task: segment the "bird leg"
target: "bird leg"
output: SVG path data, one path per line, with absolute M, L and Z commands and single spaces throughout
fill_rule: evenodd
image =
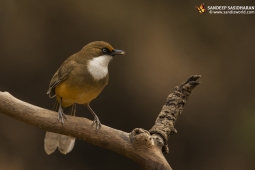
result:
M 74 116 L 75 116 L 76 110 L 76 104 L 75 102 L 72 106 L 71 115 Z
M 87 105 L 85 105 L 92 114 L 94 117 L 94 121 L 93 119 L 92 127 L 95 123 L 96 125 L 96 131 L 101 127 L 101 123 L 98 117 L 95 113 L 91 108 L 88 103 Z
M 64 119 L 66 119 L 65 115 L 63 111 L 62 104 L 62 98 L 60 98 L 60 101 L 58 111 L 58 120 L 62 119 L 61 120 L 62 126 L 64 123 Z

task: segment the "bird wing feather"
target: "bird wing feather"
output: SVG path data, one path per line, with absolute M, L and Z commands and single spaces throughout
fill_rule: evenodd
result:
M 64 62 L 62 64 L 60 67 L 55 73 L 52 78 L 49 86 L 49 91 L 48 89 L 47 94 L 49 94 L 49 97 L 52 98 L 56 96 L 55 91 L 55 87 L 62 82 L 67 79 L 69 75 L 73 70 L 77 64 L 74 60 L 71 60 L 70 58 L 68 59 Z

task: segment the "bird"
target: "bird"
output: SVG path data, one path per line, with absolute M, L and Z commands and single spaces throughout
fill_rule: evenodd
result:
M 58 112 L 58 119 L 64 126 L 64 119 L 66 119 L 65 115 L 67 112 L 74 116 L 76 111 L 76 104 L 81 104 L 87 107 L 94 117 L 92 125 L 96 124 L 96 131 L 100 128 L 101 124 L 98 117 L 89 105 L 91 101 L 97 97 L 108 83 L 109 78 L 108 67 L 109 62 L 117 55 L 123 55 L 126 53 L 122 50 L 114 49 L 109 43 L 102 41 L 96 41 L 90 43 L 86 45 L 78 52 L 72 55 L 63 62 L 59 68 L 55 73 L 50 81 L 49 88 L 47 92 L 50 98 L 56 97 L 56 101 L 53 110 Z M 62 154 L 66 154 L 72 151 L 75 142 L 75 138 L 70 136 L 63 135 L 51 132 L 46 132 L 44 143 L 44 147 L 45 151 L 48 155 L 54 152 L 57 148 Z

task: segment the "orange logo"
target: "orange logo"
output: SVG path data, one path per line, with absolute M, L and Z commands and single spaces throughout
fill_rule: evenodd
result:
M 205 13 L 206 10 L 204 6 L 204 3 L 202 3 L 199 7 L 195 6 L 195 7 L 198 11 L 200 13 Z

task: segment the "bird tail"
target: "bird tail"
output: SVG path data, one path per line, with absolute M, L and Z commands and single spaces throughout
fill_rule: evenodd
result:
M 75 143 L 75 138 L 70 136 L 63 135 L 51 132 L 46 132 L 45 138 L 44 141 L 44 147 L 45 151 L 48 155 L 52 153 L 58 148 L 58 149 L 62 154 L 66 154 L 70 152 L 73 148 Z M 66 111 L 70 109 L 71 107 L 71 115 L 74 116 L 75 114 L 75 110 L 76 104 L 74 104 L 68 108 L 65 108 L 64 111 L 66 110 Z M 56 111 L 58 110 L 59 103 L 56 101 L 55 105 L 53 110 Z
M 46 152 L 48 155 L 54 152 L 58 146 L 58 150 L 63 154 L 66 154 L 70 152 L 73 148 L 75 143 L 75 138 L 70 136 L 63 135 L 51 132 L 46 132 L 45 138 L 44 141 L 44 148 Z

